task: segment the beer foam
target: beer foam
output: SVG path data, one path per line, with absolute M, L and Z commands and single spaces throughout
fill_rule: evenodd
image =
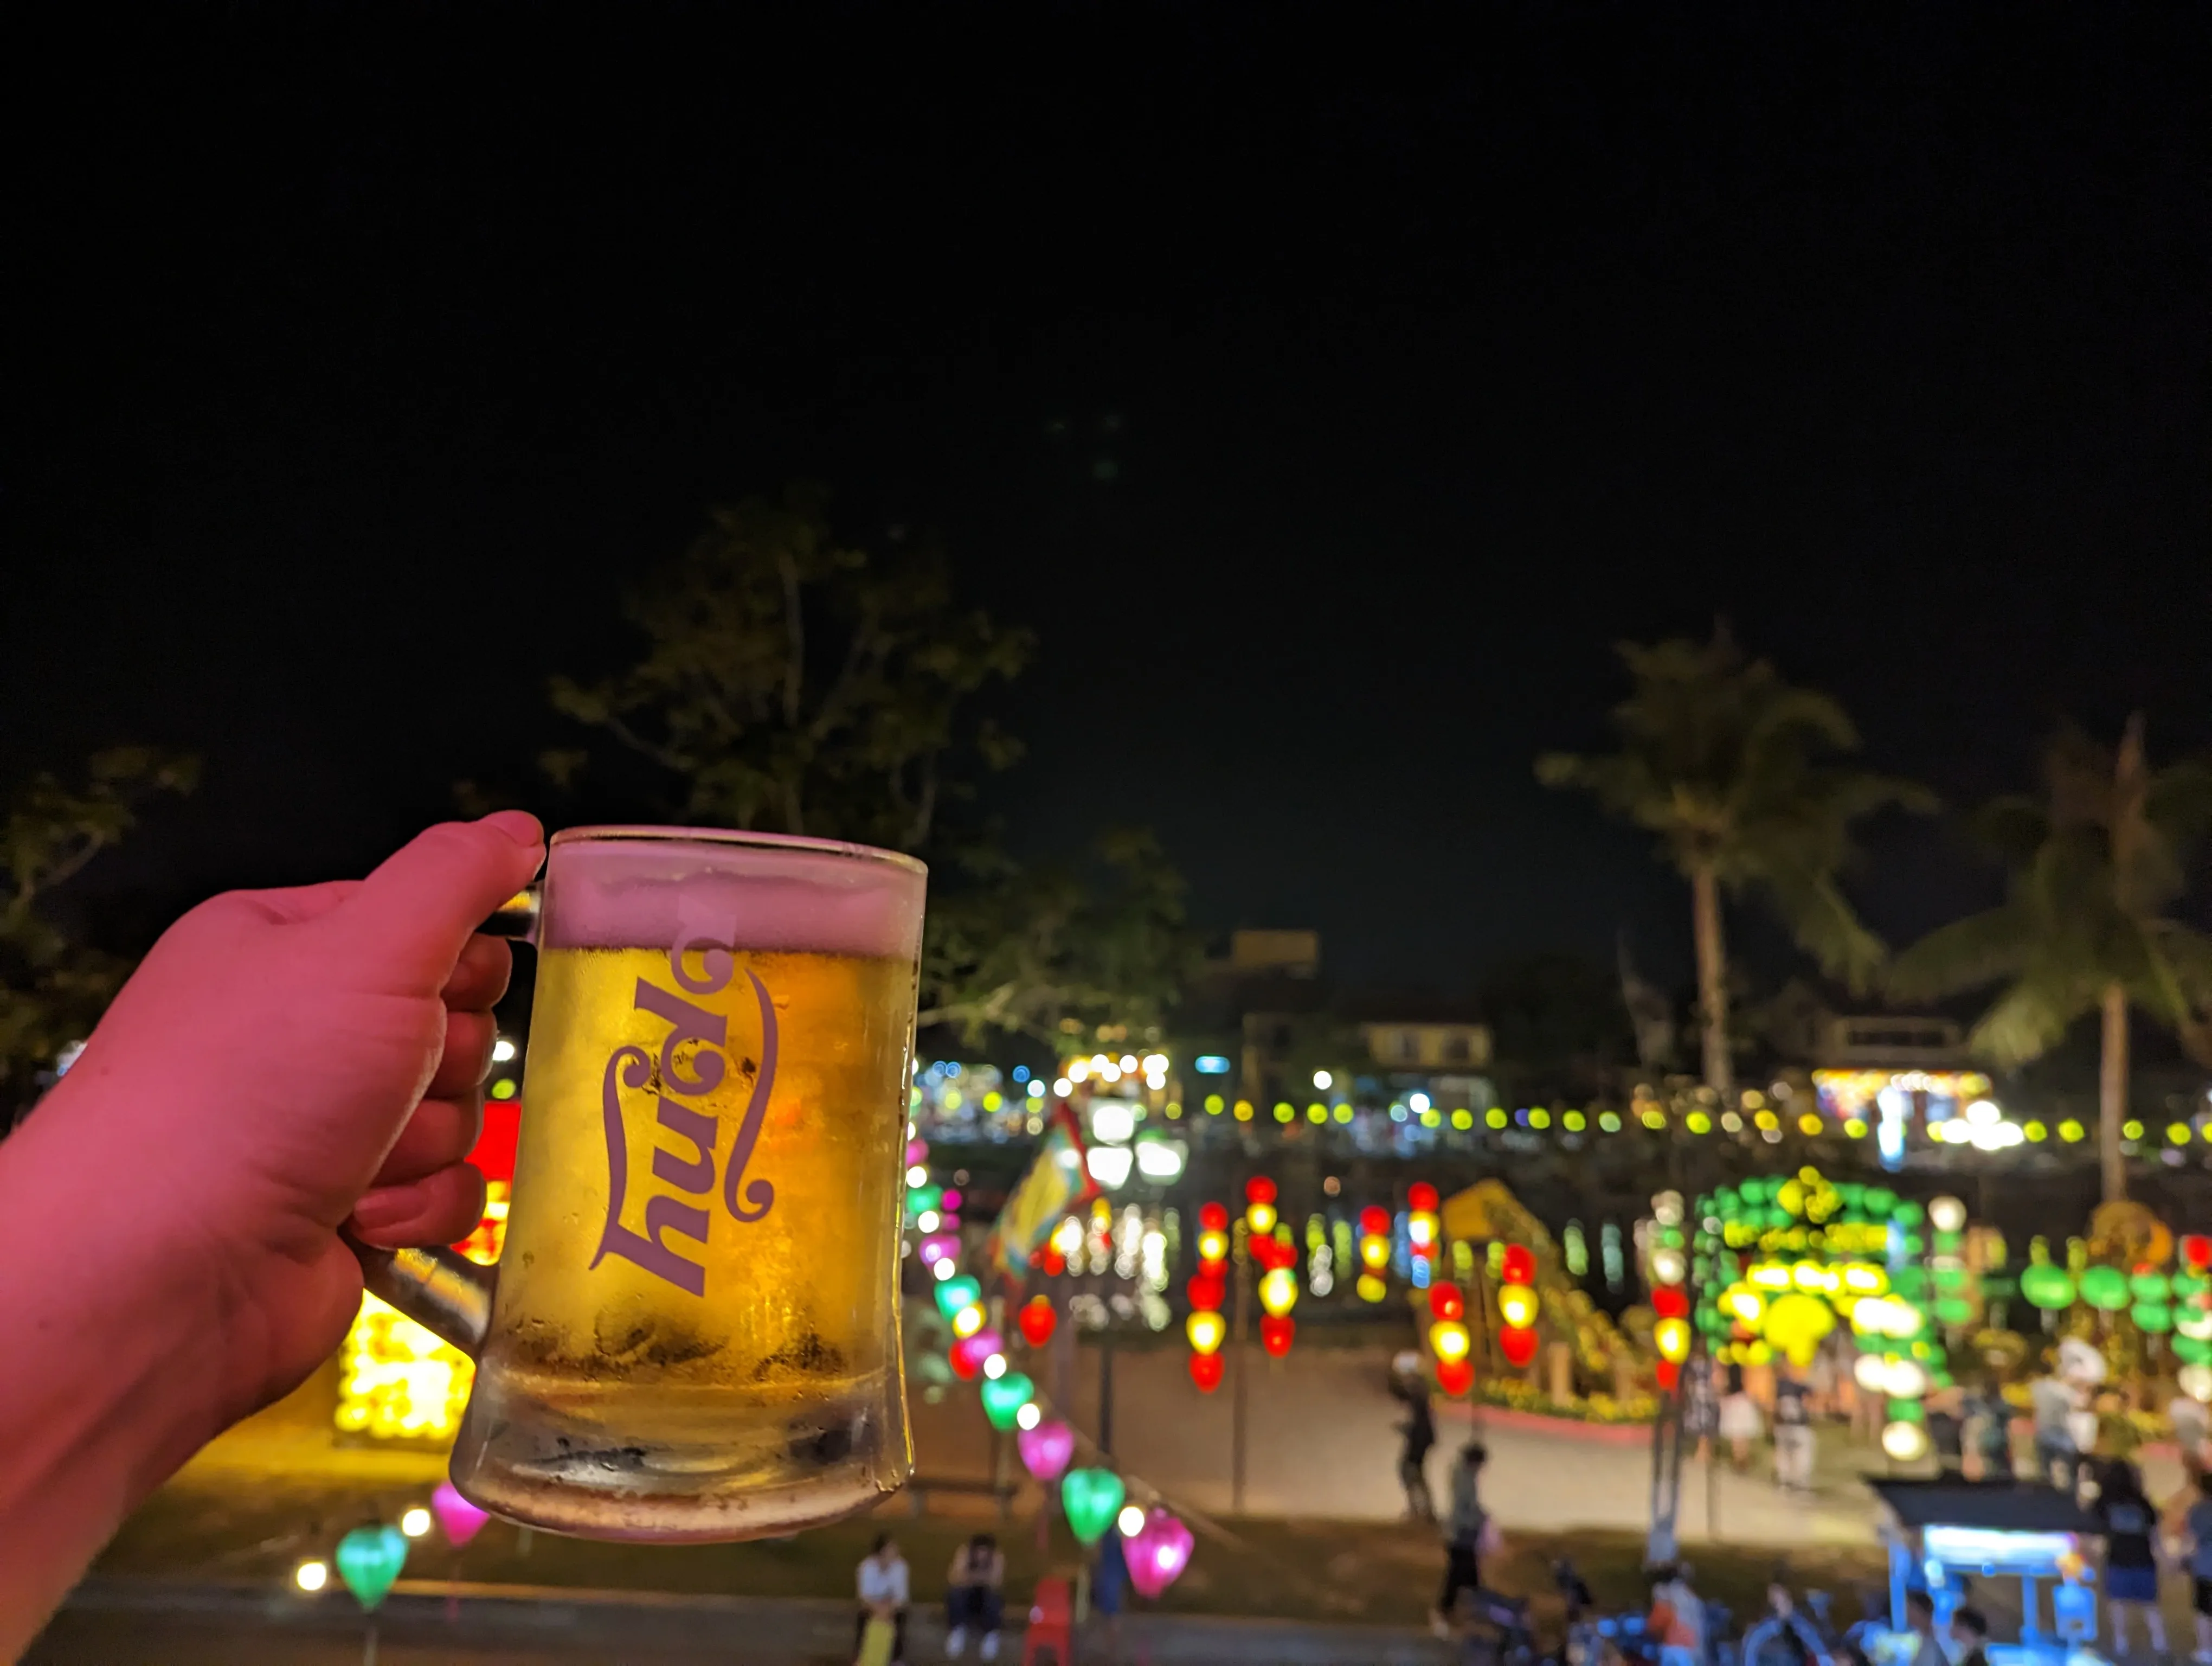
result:
M 919 862 L 864 847 L 756 834 L 695 836 L 668 829 L 579 828 L 557 833 L 550 844 L 541 942 L 545 948 L 667 946 L 702 939 L 738 949 L 916 958 L 927 873 Z

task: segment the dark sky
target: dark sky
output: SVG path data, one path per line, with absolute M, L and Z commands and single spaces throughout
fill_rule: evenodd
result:
M 977 599 L 1042 631 L 1046 654 L 1009 714 L 1032 754 L 1000 797 L 1025 849 L 1065 847 L 1101 820 L 1151 821 L 1188 873 L 1203 922 L 1318 925 L 1333 970 L 1370 982 L 1461 984 L 1500 955 L 1549 945 L 1607 952 L 1618 924 L 1670 970 L 1687 955 L 1681 897 L 1628 835 L 1531 782 L 1537 750 L 1589 742 L 1619 688 L 1608 645 L 1732 621 L 1741 638 L 1850 705 L 1877 760 L 1964 801 L 2027 781 L 2036 745 L 2062 712 L 2106 727 L 2141 705 L 2160 753 L 2212 742 L 2208 20 L 2202 9 L 1741 7 L 1255 8 L 805 9 L 804 27 L 739 25 L 763 9 L 593 9 L 230 4 L 10 28 L 9 418 L 0 475 L 0 774 L 137 738 L 203 751 L 208 785 L 108 875 L 155 909 L 218 886 L 361 870 L 466 775 L 497 779 L 571 734 L 544 707 L 546 672 L 617 663 L 621 586 L 688 538 L 709 503 L 818 477 L 858 538 L 896 524 L 941 532 Z M 1980 897 L 1979 873 L 1935 830 L 1881 829 L 1861 891 L 1878 926 L 1904 935 Z

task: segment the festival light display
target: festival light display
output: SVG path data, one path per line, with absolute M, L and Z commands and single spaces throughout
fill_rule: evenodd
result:
M 1018 1324 L 1025 1342 L 1032 1348 L 1042 1348 L 1050 1341 L 1057 1325 L 1056 1312 L 1049 1298 L 1041 1293 L 1031 1298 L 1018 1310 Z
M 1295 1335 L 1295 1320 L 1290 1316 L 1298 1299 L 1299 1286 L 1295 1270 L 1296 1248 L 1274 1237 L 1255 1234 L 1249 1241 L 1248 1251 L 1261 1271 L 1255 1291 L 1265 1312 L 1259 1326 L 1263 1348 L 1271 1357 L 1280 1358 L 1288 1353 Z
M 1437 1362 L 1437 1377 L 1439 1387 L 1454 1397 L 1463 1396 L 1472 1390 L 1475 1373 L 1472 1360 L 1472 1337 L 1465 1322 L 1466 1307 L 1464 1294 L 1456 1284 L 1446 1281 L 1431 1285 L 1428 1298 L 1431 1320 L 1428 1331 L 1429 1345 Z
M 1692 1268 L 1684 1250 L 1684 1202 L 1679 1191 L 1667 1190 L 1654 1197 L 1652 1219 L 1648 1237 L 1645 1268 L 1654 1315 L 1653 1343 L 1659 1358 L 1656 1371 L 1657 1386 L 1670 1393 L 1678 1384 L 1680 1366 L 1688 1356 L 1692 1342 L 1687 1281 Z
M 1224 1363 L 1218 1353 L 1226 1333 L 1226 1322 L 1220 1313 L 1225 1298 L 1229 1247 L 1227 1212 L 1222 1203 L 1209 1201 L 1200 1205 L 1196 1245 L 1200 1269 L 1185 1285 L 1192 1311 L 1186 1320 L 1186 1334 L 1193 1350 L 1188 1363 L 1190 1378 L 1201 1393 L 1212 1394 L 1224 1379 Z
M 1390 1217 L 1389 1211 L 1371 1205 L 1360 1212 L 1358 1251 L 1361 1270 L 1355 1286 L 1358 1298 L 1370 1304 L 1381 1303 L 1388 1294 L 1388 1271 L 1391 1257 Z
M 1250 1235 L 1255 1239 L 1272 1235 L 1279 1217 L 1276 1207 L 1277 1188 L 1273 1181 L 1264 1177 L 1255 1177 L 1246 1183 L 1245 1192 L 1247 1202 L 1245 1219 Z
M 1524 1245 L 1505 1244 L 1498 1264 L 1497 1304 L 1500 1320 L 1499 1347 L 1504 1359 L 1516 1369 L 1529 1366 L 1535 1356 L 1538 1341 L 1535 1328 L 1540 1305 L 1534 1288 L 1535 1265 L 1534 1256 Z
M 1887 1399 L 1882 1447 L 1897 1462 L 1912 1462 L 1929 1450 L 1922 1397 L 1950 1382 L 1945 1350 L 1929 1320 L 1929 1271 L 1922 1265 L 1929 1212 L 1883 1187 L 1830 1182 L 1808 1166 L 1784 1178 L 1753 1178 L 1698 1201 L 1699 1225 L 1692 1241 L 1706 1295 L 1694 1316 L 1722 1363 L 1763 1364 L 1778 1354 L 1802 1367 L 1840 1319 L 1848 1320 L 1862 1354 L 1853 1371 L 1860 1386 Z M 2038 1281 L 2024 1275 L 2023 1292 L 2033 1303 Z

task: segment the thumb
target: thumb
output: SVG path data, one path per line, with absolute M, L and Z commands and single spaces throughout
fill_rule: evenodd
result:
M 355 953 L 374 964 L 387 966 L 436 986 L 442 982 L 471 934 L 497 907 L 532 881 L 544 859 L 544 835 L 537 819 L 523 812 L 504 811 L 471 823 L 448 822 L 428 828 L 380 865 L 328 917 Z

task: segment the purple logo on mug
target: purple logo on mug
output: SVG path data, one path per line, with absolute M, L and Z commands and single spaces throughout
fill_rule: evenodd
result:
M 640 1047 L 625 1044 L 609 1056 L 603 1079 L 603 1121 L 609 1171 L 607 1213 L 592 1267 L 611 1253 L 695 1295 L 705 1294 L 705 1266 L 681 1254 L 667 1242 L 672 1233 L 705 1245 L 716 1183 L 715 1159 L 720 1118 L 688 1104 L 719 1087 L 728 1072 L 726 1018 L 641 977 L 636 982 L 633 1009 L 651 1013 L 672 1025 L 658 1055 L 657 1125 L 688 1141 L 696 1157 L 655 1149 L 652 1174 L 696 1203 L 664 1194 L 647 1200 L 642 1234 L 620 1224 L 628 1188 L 628 1152 L 620 1088 L 642 1088 L 654 1079 L 657 1061 Z M 766 1179 L 744 1180 L 757 1144 L 777 1066 L 778 1030 L 773 1003 L 759 977 L 745 970 L 762 1017 L 761 1055 L 755 1080 L 721 1176 L 720 1197 L 728 1213 L 739 1223 L 758 1222 L 774 1205 L 774 1186 Z M 677 944 L 668 954 L 672 981 L 689 994 L 712 994 L 729 986 L 737 969 L 731 951 L 701 939 Z M 695 978 L 684 965 L 684 956 L 699 951 L 705 976 Z M 675 1056 L 680 1045 L 699 1043 L 684 1067 Z

